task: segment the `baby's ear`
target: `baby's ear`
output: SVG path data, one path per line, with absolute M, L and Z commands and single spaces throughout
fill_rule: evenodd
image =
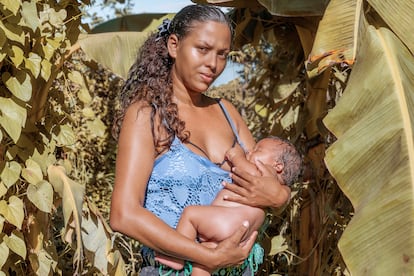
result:
M 276 161 L 273 165 L 273 167 L 276 171 L 278 174 L 282 173 L 284 168 L 284 164 L 282 162 L 278 162 Z

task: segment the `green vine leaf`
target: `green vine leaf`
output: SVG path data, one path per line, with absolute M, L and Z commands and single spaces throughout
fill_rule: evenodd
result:
M 2 79 L 6 86 L 12 93 L 15 96 L 21 100 L 26 102 L 29 101 L 32 95 L 32 87 L 30 79 L 30 76 L 23 71 L 18 71 L 13 77 L 10 73 L 6 72 L 2 74 Z
M 0 109 L 1 113 L 0 120 L 0 124 L 4 129 L 8 133 L 16 144 L 21 134 L 21 131 L 25 124 L 26 123 L 27 113 L 26 109 L 15 103 L 12 99 L 0 97 Z
M 22 170 L 22 177 L 30 183 L 35 185 L 40 182 L 43 178 L 42 170 L 37 162 L 31 159 L 27 159 L 25 164 L 26 166 L 27 167 Z
M 47 59 L 43 59 L 41 62 L 41 66 L 42 68 L 41 73 L 41 77 L 46 81 L 48 81 L 51 75 L 52 65 Z
M 76 137 L 73 131 L 72 127 L 71 127 L 67 124 L 60 126 L 60 131 L 58 135 L 56 136 L 55 137 L 57 143 L 61 146 L 69 146 L 74 145 L 76 141 Z
M 35 32 L 37 28 L 38 28 L 40 24 L 40 20 L 38 16 L 38 13 L 36 5 L 36 1 L 33 1 L 29 2 L 23 2 L 22 5 L 22 10 L 21 12 L 24 24 L 29 27 Z
M 52 272 L 56 270 L 57 263 L 49 253 L 43 249 L 42 249 L 34 254 L 29 254 L 29 258 L 33 269 L 36 273 L 36 275 L 50 275 L 52 270 Z
M 286 240 L 282 235 L 278 235 L 278 236 L 273 237 L 271 241 L 271 250 L 269 254 L 270 255 L 272 256 L 277 254 L 283 252 L 288 249 L 288 245 L 286 244 Z
M 79 269 L 83 253 L 81 229 L 82 217 L 82 209 L 85 187 L 69 178 L 66 173 L 65 169 L 61 166 L 56 166 L 52 165 L 48 167 L 48 175 L 50 183 L 52 184 L 56 192 L 61 196 L 62 200 L 63 213 L 65 224 L 63 235 L 64 240 L 70 243 L 76 241 L 76 250 L 74 258 L 74 262 L 76 262 L 76 266 L 75 270 Z M 76 238 L 72 237 L 75 231 Z
M 2 0 L 2 3 L 6 9 L 10 11 L 15 15 L 17 15 L 17 13 L 20 7 L 21 3 L 20 1 L 12 0 Z
M 99 118 L 95 118 L 95 120 L 91 121 L 87 121 L 86 124 L 91 133 L 92 134 L 99 137 L 103 137 L 105 134 L 107 128 L 103 122 Z
M 29 54 L 29 58 L 26 58 L 25 61 L 26 68 L 28 68 L 34 76 L 36 79 L 39 75 L 41 70 L 41 64 L 42 58 L 37 54 L 32 52 L 30 53 Z
M 10 161 L 12 162 L 6 162 L 6 164 L 3 170 L 0 175 L 1 179 L 7 188 L 9 188 L 16 183 L 19 178 L 21 171 L 21 167 L 19 163 L 15 161 Z
M 0 198 L 4 196 L 7 192 L 8 190 L 2 182 L 0 182 Z M 1 231 L 2 226 L 1 221 L 1 216 L 0 218 L 0 233 Z
M 5 221 L 4 217 L 0 215 L 0 232 L 4 231 L 3 230 L 4 222 Z M 1 267 L 1 262 L 0 264 L 0 269 Z
M 40 13 L 40 18 L 41 22 L 50 22 L 50 24 L 58 28 L 60 28 L 63 24 L 64 26 L 64 21 L 67 16 L 67 14 L 66 10 L 62 9 L 58 11 L 54 11 L 56 10 L 52 8 L 48 8 L 41 12 Z
M 18 67 L 20 66 L 24 59 L 24 50 L 19 47 L 15 45 L 12 45 L 11 49 L 13 54 L 13 56 L 10 56 L 10 58 L 15 66 Z
M 70 73 L 69 72 L 68 77 L 69 79 L 80 86 L 80 88 L 78 94 L 79 100 L 86 104 L 90 103 L 92 100 L 92 99 L 86 86 L 85 81 L 83 77 L 79 71 L 74 71 Z
M 25 45 L 25 37 L 22 28 L 18 27 L 15 26 L 8 23 L 3 24 L 2 20 L 1 22 L 0 20 L 0 29 L 4 29 L 3 30 L 5 33 L 7 38 L 10 40 L 18 42 L 22 45 Z
M 24 217 L 24 210 L 23 201 L 16 196 L 12 195 L 9 199 L 9 204 L 4 200 L 0 201 L 0 212 L 8 222 L 14 225 L 19 229 L 21 229 L 22 224 Z
M 5 242 L 3 241 L 4 242 L 0 243 L 0 268 L 4 267 L 3 266 L 6 262 L 8 258 L 9 254 L 9 249 Z
M 27 191 L 27 196 L 30 201 L 40 210 L 47 213 L 50 213 L 52 209 L 53 203 L 53 189 L 50 183 L 44 180 L 41 181 L 35 185 L 33 184 L 29 184 Z
M 14 252 L 20 256 L 24 259 L 26 258 L 26 246 L 24 240 L 23 234 L 19 231 L 13 230 L 13 231 L 10 236 L 4 236 L 3 238 L 7 246 Z

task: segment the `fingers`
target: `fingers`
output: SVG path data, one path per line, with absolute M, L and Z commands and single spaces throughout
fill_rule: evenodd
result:
M 240 244 L 243 238 L 246 234 L 248 230 L 249 226 L 249 222 L 248 221 L 244 221 L 243 223 L 232 236 L 231 239 L 234 243 L 239 244 Z
M 255 160 L 255 164 L 257 168 L 258 168 L 261 173 L 262 176 L 274 176 L 271 170 L 267 167 L 259 160 Z
M 243 249 L 248 250 L 249 253 L 254 244 L 256 240 L 258 233 L 259 232 L 255 231 L 248 237 L 248 239 L 243 242 L 241 246 L 242 246 Z
M 230 175 L 234 182 L 241 186 L 247 186 L 254 178 L 254 176 L 243 170 L 239 170 L 237 167 L 233 167 L 232 169 L 232 173 Z

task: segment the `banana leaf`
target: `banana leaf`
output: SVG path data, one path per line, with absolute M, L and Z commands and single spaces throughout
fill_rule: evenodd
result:
M 382 20 L 383 20 L 387 23 L 389 27 L 410 50 L 414 55 L 414 46 L 413 23 L 414 5 L 414 1 L 410 0 L 389 1 L 377 0 L 368 0 L 367 2 L 371 5 L 380 16 Z
M 321 16 L 330 0 L 309 0 L 305 1 L 301 0 L 237 0 L 194 0 L 191 2 L 202 4 L 212 4 L 218 6 L 228 7 L 245 8 L 259 8 L 262 6 L 266 8 L 271 15 L 284 16 L 290 16 L 294 17 L 301 16 Z
M 358 31 L 361 27 L 362 21 L 362 0 L 331 0 L 321 21 L 318 28 L 312 50 L 306 63 L 306 68 L 310 77 L 318 75 L 326 69 L 336 63 L 340 63 L 344 62 L 351 65 L 355 62 L 356 49 L 359 38 Z
M 94 27 L 91 32 L 92 33 L 116 32 L 125 31 L 139 32 L 142 31 L 154 21 L 158 21 L 162 18 L 164 18 L 169 15 L 165 13 L 150 13 L 146 14 L 127 15 L 110 20 L 102 23 Z
M 327 151 L 325 159 L 328 169 L 337 181 L 339 186 L 350 200 L 355 210 L 354 216 L 342 235 L 338 245 L 348 269 L 354 275 L 414 275 L 414 267 L 412 263 L 414 256 L 414 199 L 413 195 L 414 181 L 414 92 L 414 57 L 393 32 L 386 28 L 376 29 L 370 25 L 361 39 L 361 46 L 358 50 L 357 61 L 354 66 L 347 86 L 337 105 L 324 119 L 324 123 L 338 139 Z
M 135 60 L 138 49 L 144 42 L 148 36 L 148 32 L 111 32 L 109 33 L 104 33 L 81 35 L 77 43 L 89 58 L 100 64 L 104 67 L 122 78 L 126 79 L 129 69 Z
M 150 21 L 147 14 L 140 14 L 129 17 L 128 22 L 135 22 L 134 24 L 130 23 L 131 27 L 133 24 L 138 31 L 122 31 L 121 19 L 115 20 L 112 21 L 113 25 L 108 25 L 104 22 L 102 27 L 97 26 L 98 31 L 115 30 L 114 32 L 107 32 L 87 34 L 80 35 L 77 43 L 75 47 L 81 48 L 89 58 L 100 64 L 105 68 L 125 79 L 131 66 L 135 60 L 139 48 L 145 41 L 149 34 L 159 26 L 165 18 L 171 18 L 175 15 L 171 13 L 160 16 L 150 17 Z

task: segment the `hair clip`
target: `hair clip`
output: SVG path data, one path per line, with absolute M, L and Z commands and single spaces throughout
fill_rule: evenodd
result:
M 170 34 L 169 27 L 170 29 L 171 20 L 167 18 L 166 19 L 165 18 L 160 26 L 158 26 L 158 33 L 156 38 L 156 42 L 157 41 L 162 38 L 166 37 Z

